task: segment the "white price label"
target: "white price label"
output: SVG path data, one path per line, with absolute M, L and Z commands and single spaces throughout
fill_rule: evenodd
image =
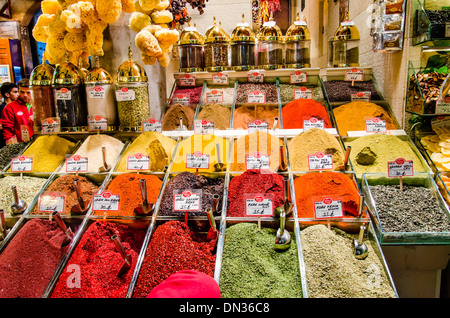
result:
M 316 118 L 312 117 L 312 118 L 303 121 L 303 129 L 305 132 L 313 128 L 324 129 L 325 123 L 324 125 L 324 120 L 320 120 Z
M 204 154 L 200 151 L 196 151 L 195 153 L 189 154 L 186 155 L 186 168 L 189 169 L 209 169 L 209 163 L 210 159 L 208 154 Z
M 378 118 L 373 118 L 371 119 L 367 119 L 366 122 L 366 132 L 371 133 L 386 133 L 387 131 L 386 121 Z
M 89 87 L 88 90 L 88 94 L 91 99 L 104 99 L 105 97 L 106 90 L 105 89 L 103 86 L 96 86 L 92 87 Z
M 108 128 L 108 118 L 100 116 L 101 115 L 95 115 L 97 116 L 89 117 L 88 122 L 88 127 L 89 131 L 96 131 L 107 130 Z
M 32 171 L 33 163 L 33 158 L 24 156 L 25 155 L 21 155 L 20 157 L 14 158 L 11 159 L 11 172 L 27 172 Z
M 295 89 L 295 99 L 313 99 L 313 90 L 305 87 L 302 87 L 298 89 Z
M 247 74 L 248 82 L 253 83 L 263 83 L 264 81 L 264 74 L 259 72 L 251 72 Z
M 110 191 L 104 191 L 100 194 L 94 194 L 93 199 L 93 210 L 96 211 L 118 211 L 119 209 L 120 197 L 121 196 L 112 194 Z
M 336 201 L 330 198 L 324 198 L 323 200 L 314 202 L 314 208 L 315 216 L 317 219 L 330 218 L 336 218 L 343 217 L 343 214 L 342 203 L 340 200 L 336 200 Z
M 60 131 L 60 122 L 59 118 L 48 118 L 42 121 L 42 134 L 59 133 Z
M 351 101 L 353 102 L 357 101 L 370 102 L 371 97 L 371 93 L 370 91 L 368 92 L 359 92 L 355 94 L 351 94 Z
M 309 156 L 309 170 L 332 170 L 333 168 L 333 162 L 332 155 L 330 154 L 325 154 L 321 152 L 319 152 L 312 156 Z
M 161 133 L 162 131 L 162 121 L 158 121 L 155 119 L 151 118 L 151 119 L 144 121 L 143 122 L 143 132 L 152 131 L 158 132 Z
M 179 78 L 179 82 L 180 86 L 195 86 L 196 82 L 196 78 L 194 75 L 186 74 Z
M 436 101 L 436 108 L 435 113 L 438 114 L 450 114 L 450 97 L 448 97 L 443 100 L 440 100 Z
M 174 197 L 173 210 L 176 211 L 193 212 L 201 210 L 201 200 L 202 190 L 178 190 L 174 192 Z
M 266 122 L 262 122 L 261 120 L 257 120 L 248 124 L 248 133 L 250 134 L 257 131 L 266 132 L 268 132 L 269 128 L 269 124 Z
M 254 91 L 247 94 L 247 101 L 249 104 L 260 103 L 265 103 L 265 93 L 257 90 Z
M 388 177 L 393 177 L 414 176 L 413 160 L 406 160 L 402 158 L 399 158 L 394 161 L 389 161 L 388 164 Z
M 194 133 L 197 134 L 204 135 L 209 134 L 213 135 L 214 133 L 214 122 L 205 120 L 196 120 L 194 123 Z
M 211 103 L 223 103 L 224 99 L 224 95 L 223 90 L 218 90 L 214 89 L 206 93 L 206 101 L 208 104 Z
M 58 212 L 63 213 L 65 209 L 65 196 L 62 196 L 55 193 L 50 193 L 39 196 L 39 211 L 42 212 Z
M 150 165 L 150 161 L 149 156 L 145 156 L 141 153 L 137 153 L 133 156 L 128 156 L 127 163 L 127 170 L 149 170 Z
M 446 22 L 445 25 L 445 38 L 450 38 L 450 22 Z
M 269 170 L 270 168 L 270 159 L 268 155 L 265 155 L 258 152 L 256 152 L 251 155 L 247 156 L 246 157 L 246 169 L 249 170 L 257 169 L 260 170 Z
M 261 217 L 261 216 L 265 217 L 269 217 L 273 215 L 272 199 L 266 197 L 262 195 L 257 195 L 252 198 L 246 198 L 246 208 L 245 212 L 246 216 L 256 216 Z
M 82 157 L 79 155 L 74 155 L 73 157 L 69 158 L 66 159 L 66 172 L 87 172 L 88 170 L 88 158 L 86 157 Z
M 355 68 L 352 69 L 347 71 L 345 75 L 345 81 L 363 81 L 363 74 L 364 76 L 363 70 Z
M 290 83 L 293 84 L 303 83 L 307 82 L 307 73 L 305 72 L 300 71 L 296 71 L 296 72 L 290 74 Z
M 124 101 L 131 101 L 135 100 L 135 94 L 134 90 L 124 87 L 120 88 L 122 89 L 116 90 L 116 97 L 117 101 L 121 102 Z
M 177 94 L 173 96 L 173 103 L 176 104 L 181 104 L 187 106 L 189 106 L 190 102 L 190 95 L 181 94 Z
M 64 88 L 58 89 L 55 92 L 55 96 L 56 100 L 61 100 L 70 101 L 72 97 L 71 90 L 68 88 L 62 87 Z
M 229 81 L 228 78 L 228 74 L 219 72 L 220 73 L 214 74 L 212 76 L 212 84 L 217 85 L 228 85 Z

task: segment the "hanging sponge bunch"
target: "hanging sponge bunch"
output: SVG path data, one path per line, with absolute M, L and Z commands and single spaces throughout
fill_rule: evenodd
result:
M 41 3 L 42 15 L 40 15 L 32 31 L 33 36 L 37 41 L 46 43 L 46 57 L 50 64 L 58 64 L 64 62 L 67 52 L 70 62 L 77 65 L 81 57 L 84 66 L 88 65 L 90 55 L 104 56 L 103 45 L 103 32 L 110 23 L 114 23 L 119 17 L 122 12 L 131 13 L 135 11 L 134 0 L 43 0 Z
M 135 11 L 131 15 L 129 23 L 130 28 L 137 33 L 135 37 L 135 43 L 141 54 L 143 63 L 147 65 L 152 65 L 157 61 L 162 67 L 167 67 L 170 60 L 169 55 L 172 49 L 173 44 L 177 42 L 179 37 L 179 32 L 169 27 L 174 18 L 172 12 L 168 9 L 170 5 L 170 0 L 137 0 L 135 3 Z

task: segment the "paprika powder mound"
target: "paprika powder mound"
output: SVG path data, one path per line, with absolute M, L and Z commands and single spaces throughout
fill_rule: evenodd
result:
M 298 99 L 289 103 L 282 108 L 283 129 L 303 129 L 304 120 L 308 120 L 313 117 L 319 120 L 324 120 L 324 128 L 332 128 L 331 121 L 327 111 L 326 107 L 312 99 Z
M 134 229 L 121 223 L 97 221 L 91 224 L 82 236 L 80 241 L 60 276 L 51 296 L 53 298 L 125 298 L 133 274 L 146 232 L 144 229 Z M 119 277 L 118 273 L 124 261 L 114 242 L 111 238 L 114 235 L 118 235 L 126 253 L 131 255 L 132 263 L 130 269 L 125 273 Z M 80 276 L 72 279 L 78 272 Z
M 344 217 L 357 217 L 359 213 L 360 194 L 354 180 L 346 174 L 339 172 L 323 171 L 325 172 L 311 172 L 299 176 L 294 179 L 294 184 L 298 218 L 315 218 L 314 207 L 314 201 L 318 201 L 322 197 L 330 197 L 334 200 L 341 200 Z
M 151 238 L 145 254 L 133 294 L 133 298 L 145 298 L 153 288 L 160 284 L 171 275 L 182 270 L 193 270 L 201 272 L 214 277 L 215 262 L 216 256 L 213 252 L 215 247 L 217 238 L 210 240 L 206 240 L 204 236 L 195 232 L 183 222 L 171 220 L 160 225 L 156 228 Z
M 107 187 L 108 191 L 115 195 L 119 195 L 119 211 L 108 211 L 106 215 L 113 216 L 135 216 L 134 209 L 143 203 L 140 187 L 140 179 L 146 179 L 147 195 L 147 201 L 150 203 L 156 204 L 162 185 L 162 180 L 155 175 L 149 175 L 133 173 L 124 173 L 117 176 L 111 181 Z M 103 214 L 103 212 L 98 211 L 94 211 L 95 215 Z
M 40 298 L 43 294 L 60 262 L 67 251 L 70 245 L 62 246 L 65 239 L 66 235 L 57 225 L 56 223 L 48 220 L 35 218 L 26 222 L 23 226 L 0 255 L 0 298 Z M 73 229 L 73 233 L 77 232 Z

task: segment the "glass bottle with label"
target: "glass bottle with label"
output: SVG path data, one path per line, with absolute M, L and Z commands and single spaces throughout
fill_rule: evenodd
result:
M 95 65 L 86 75 L 86 94 L 88 114 L 89 118 L 94 118 L 99 115 L 103 120 L 107 121 L 108 130 L 113 130 L 117 128 L 118 124 L 117 107 L 115 97 L 115 88 L 113 83 L 113 79 L 107 71 L 100 67 L 99 59 L 97 55 L 95 58 Z
M 283 40 L 282 31 L 273 19 L 272 14 L 271 14 L 268 22 L 264 22 L 263 26 L 257 36 L 258 41 L 257 50 L 257 60 L 258 68 L 265 69 L 277 69 L 283 67 L 283 45 L 284 47 Z
M 54 95 L 52 85 L 54 70 L 52 66 L 46 63 L 45 51 L 43 55 L 43 60 L 41 64 L 34 68 L 30 76 L 31 102 L 33 106 L 34 124 L 34 131 L 37 133 L 42 130 L 42 122 L 48 118 L 56 117 L 56 111 Z
M 352 21 L 348 21 L 348 16 L 347 14 L 345 21 L 342 22 L 336 31 L 333 40 L 333 67 L 359 67 L 359 54 L 360 36 L 358 30 Z
M 311 39 L 309 30 L 306 23 L 305 19 L 301 20 L 299 14 L 297 14 L 297 18 L 294 22 L 289 28 L 286 33 L 285 40 L 285 68 L 303 68 L 311 66 L 310 57 L 310 53 Z
M 132 54 L 131 47 L 129 47 L 129 58 L 120 65 L 117 74 L 117 79 L 115 95 L 117 103 L 119 122 L 119 129 L 126 131 L 137 131 L 141 129 L 144 121 L 150 119 L 150 109 L 149 98 L 148 79 L 144 67 L 132 59 Z
M 83 78 L 84 76 L 78 67 L 73 64 L 66 58 L 65 62 L 58 65 L 55 69 L 53 80 L 53 86 L 56 109 L 56 116 L 60 118 L 61 131 L 71 132 L 87 130 L 88 123 L 87 118 L 86 96 L 85 91 Z
M 223 30 L 220 21 L 218 25 L 214 16 L 214 22 L 213 26 L 208 29 L 205 34 L 205 44 L 204 49 L 205 53 L 205 70 L 209 72 L 228 70 L 229 68 L 230 42 L 230 36 Z
M 180 72 L 192 72 L 203 71 L 204 67 L 204 36 L 197 31 L 197 30 L 194 24 L 193 28 L 190 24 L 183 30 L 180 36 L 179 47 Z
M 236 27 L 233 31 L 231 35 L 231 63 L 232 69 L 237 71 L 244 70 L 250 70 L 254 69 L 256 65 L 255 56 L 256 36 L 252 29 L 250 28 L 249 23 L 245 22 L 244 15 L 243 13 L 241 23 L 238 23 Z

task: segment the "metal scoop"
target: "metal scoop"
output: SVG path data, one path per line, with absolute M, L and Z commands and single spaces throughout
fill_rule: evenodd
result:
M 215 171 L 217 172 L 221 172 L 226 170 L 226 165 L 222 162 L 221 158 L 220 145 L 219 143 L 216 143 L 216 150 L 217 158 L 217 162 L 214 166 Z
M 16 186 L 12 186 L 13 197 L 14 201 L 11 207 L 11 210 L 12 214 L 21 214 L 26 210 L 28 205 L 27 204 L 26 202 L 20 199 L 19 199 L 17 190 Z
M 103 166 L 100 167 L 99 170 L 100 173 L 107 172 L 109 172 L 111 169 L 111 165 L 108 165 L 106 161 L 106 147 L 102 147 L 102 154 L 103 162 Z
M 119 271 L 118 276 L 122 276 L 124 274 L 131 268 L 132 262 L 132 258 L 131 254 L 126 254 L 125 250 L 120 240 L 119 236 L 116 234 L 111 237 L 111 238 L 114 242 L 116 246 L 117 249 L 121 255 L 124 260 L 124 262 Z
M 139 215 L 145 216 L 154 211 L 154 205 L 153 203 L 149 203 L 147 199 L 147 191 L 146 180 L 144 179 L 140 179 L 140 188 L 143 201 L 144 202 L 134 209 L 134 214 Z
M 69 244 L 73 239 L 74 235 L 71 229 L 68 227 L 66 225 L 62 219 L 59 213 L 60 212 L 54 211 L 52 214 L 52 216 L 58 226 L 66 235 L 66 236 L 62 244 L 62 246 L 65 246 Z
M 344 163 L 344 165 L 340 167 L 340 170 L 346 171 L 348 170 L 348 166 L 349 158 L 351 150 L 351 146 L 347 146 L 345 158 Z
M 280 146 L 280 162 L 278 170 L 280 172 L 284 172 L 288 170 L 288 168 L 286 156 L 284 149 L 284 146 Z
M 187 128 L 183 123 L 183 118 L 181 117 L 179 117 L 180 124 L 178 128 L 174 130 L 177 130 L 182 131 L 187 130 Z
M 89 199 L 84 200 L 81 195 L 80 184 L 79 186 L 78 180 L 76 177 L 73 181 L 76 193 L 78 203 L 71 207 L 71 214 L 78 215 L 82 215 L 86 214 L 89 209 L 91 205 L 91 203 Z
M 6 223 L 4 214 L 4 210 L 2 209 L 0 209 L 0 239 L 5 239 L 8 233 L 8 230 L 6 228 Z
M 354 239 L 353 243 L 355 248 L 354 252 L 355 258 L 360 260 L 365 259 L 368 255 L 369 251 L 367 246 L 364 242 L 364 232 L 366 228 L 364 225 L 361 225 L 358 239 Z
M 289 249 L 291 241 L 291 236 L 289 232 L 285 229 L 285 220 L 286 216 L 284 211 L 283 211 L 280 216 L 280 227 L 277 232 L 275 242 L 274 249 L 277 250 L 281 251 Z
M 276 217 L 280 217 L 281 213 L 284 212 L 287 217 L 291 215 L 293 210 L 293 206 L 289 201 L 289 186 L 288 177 L 284 177 L 283 182 L 283 183 L 284 202 L 283 206 L 277 207 L 274 212 L 275 216 Z

